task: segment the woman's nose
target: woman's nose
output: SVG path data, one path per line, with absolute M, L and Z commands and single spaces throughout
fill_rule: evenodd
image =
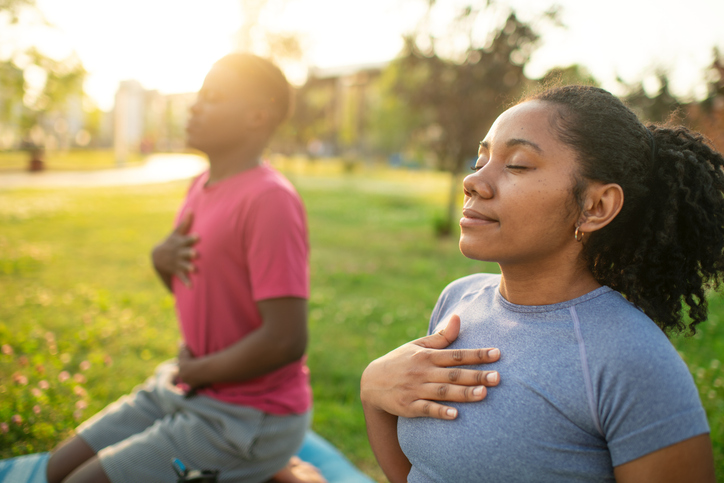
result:
M 484 177 L 484 168 L 483 168 L 465 177 L 463 183 L 464 192 L 466 196 L 478 196 L 484 199 L 489 199 L 493 197 L 494 191 L 488 180 Z

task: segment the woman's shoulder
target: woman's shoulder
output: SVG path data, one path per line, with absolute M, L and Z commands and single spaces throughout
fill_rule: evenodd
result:
M 689 371 L 669 339 L 659 326 L 640 309 L 628 301 L 619 292 L 611 291 L 575 308 L 580 327 L 580 342 L 585 348 L 591 368 L 603 371 L 615 368 L 628 375 L 633 383 L 639 384 L 642 379 L 654 380 L 670 378 L 692 385 Z
M 655 339 L 660 343 L 670 344 L 662 330 L 639 307 L 628 301 L 620 292 L 609 290 L 574 307 L 583 329 L 591 335 L 599 335 L 609 339 L 619 339 L 634 341 L 640 337 L 648 340 Z

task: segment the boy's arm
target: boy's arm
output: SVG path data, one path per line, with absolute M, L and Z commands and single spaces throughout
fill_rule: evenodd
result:
M 304 355 L 307 343 L 307 300 L 300 298 L 287 297 L 263 300 L 257 303 L 262 319 L 262 324 L 259 328 L 229 347 L 221 351 L 197 358 L 179 357 L 179 375 L 182 381 L 194 389 L 215 383 L 243 381 L 263 375 L 299 359 Z

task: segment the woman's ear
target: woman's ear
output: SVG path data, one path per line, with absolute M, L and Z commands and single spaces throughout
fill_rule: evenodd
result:
M 593 182 L 589 184 L 584 202 L 584 209 L 578 224 L 579 230 L 587 234 L 601 229 L 610 223 L 618 214 L 623 206 L 624 198 L 624 194 L 622 188 L 617 184 L 613 183 L 605 184 Z

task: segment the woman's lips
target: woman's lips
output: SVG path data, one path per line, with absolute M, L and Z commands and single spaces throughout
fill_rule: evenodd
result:
M 460 221 L 460 227 L 467 227 L 487 225 L 498 223 L 498 221 L 469 208 L 465 208 L 463 211 L 463 217 Z

